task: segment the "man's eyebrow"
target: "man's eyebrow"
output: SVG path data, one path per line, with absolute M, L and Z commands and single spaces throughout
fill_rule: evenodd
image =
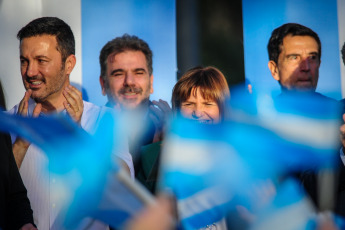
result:
M 286 55 L 287 57 L 294 56 L 300 56 L 300 54 L 295 53 L 291 53 Z
M 119 72 L 123 72 L 125 70 L 121 69 L 115 69 L 111 71 L 110 75 L 112 75 Z
M 38 55 L 34 57 L 34 59 L 39 60 L 39 59 L 42 60 L 42 59 L 45 60 L 50 60 L 52 59 L 44 55 Z
M 143 68 L 137 68 L 136 67 L 135 72 L 142 71 L 146 72 L 147 71 Z
M 45 59 L 49 59 L 50 61 L 50 58 L 44 55 L 38 55 L 33 58 L 37 59 L 41 59 L 44 58 Z M 20 55 L 20 59 L 23 59 L 28 60 L 28 58 L 27 58 L 22 55 Z
M 315 55 L 319 56 L 319 52 L 315 51 L 316 52 L 310 52 L 309 54 Z
M 49 59 L 47 56 L 43 55 L 39 55 L 35 56 L 36 59 L 40 58 L 44 58 Z

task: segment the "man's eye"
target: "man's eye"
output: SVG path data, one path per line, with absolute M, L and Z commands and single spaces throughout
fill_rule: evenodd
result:
M 290 60 L 297 60 L 297 55 L 291 55 L 287 58 Z
M 139 71 L 135 73 L 138 75 L 143 75 L 145 73 L 143 71 Z
M 318 56 L 316 55 L 311 55 L 309 58 L 309 59 L 314 60 L 318 60 Z
M 21 65 L 25 65 L 27 63 L 26 60 L 22 59 L 20 59 L 20 63 Z
M 46 60 L 42 59 L 38 59 L 39 64 L 40 63 L 43 63 L 48 62 Z

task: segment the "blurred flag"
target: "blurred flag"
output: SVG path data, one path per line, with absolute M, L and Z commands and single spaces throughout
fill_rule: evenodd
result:
M 235 210 L 235 205 L 242 205 L 252 211 L 253 207 L 257 207 L 258 199 L 249 199 L 248 192 L 254 186 L 264 180 L 269 180 L 278 187 L 280 179 L 291 172 L 308 169 L 315 170 L 332 167 L 337 156 L 339 119 L 338 109 L 335 103 L 321 99 L 310 97 L 299 97 L 298 103 L 293 103 L 293 100 L 282 103 L 273 100 L 266 96 L 237 96 L 233 95 L 227 112 L 226 121 L 218 125 L 202 125 L 185 119 L 177 118 L 172 123 L 164 144 L 160 174 L 160 189 L 169 189 L 174 193 L 177 199 L 179 217 L 183 226 L 188 229 L 201 228 L 219 221 L 230 211 Z M 322 106 L 323 110 L 314 107 L 317 105 Z
M 180 219 L 184 229 L 198 229 L 221 221 L 228 211 L 235 206 L 233 204 L 234 197 L 237 193 L 235 185 L 241 185 L 248 181 L 249 171 L 245 162 L 240 158 L 235 149 L 224 139 L 228 134 L 231 135 L 224 126 L 199 124 L 185 119 L 178 119 L 173 122 L 169 133 L 163 146 L 162 159 L 160 188 L 171 190 L 176 197 L 177 201 L 178 217 Z
M 277 189 L 277 194 L 271 202 L 267 204 L 259 210 L 256 214 L 255 221 L 251 225 L 250 230 L 273 230 L 277 229 L 284 230 L 312 230 L 316 229 L 316 213 L 312 204 L 310 200 L 306 197 L 304 192 L 296 181 L 292 180 L 287 180 L 282 183 Z
M 0 112 L 0 130 L 14 133 L 22 137 L 41 148 L 47 155 L 49 159 L 49 170 L 60 178 L 60 183 L 56 183 L 56 192 L 66 193 L 63 197 L 69 200 L 60 215 L 57 221 L 53 227 L 60 229 L 62 223 L 66 229 L 75 229 L 85 217 L 92 217 L 101 220 L 101 221 L 114 227 L 121 227 L 130 218 L 141 210 L 147 202 L 153 202 L 153 198 L 149 194 L 149 193 L 136 182 L 131 180 L 129 175 L 121 169 L 111 156 L 114 148 L 119 144 L 115 141 L 118 140 L 117 135 L 121 134 L 121 128 L 117 123 L 119 118 L 110 113 L 104 114 L 94 135 L 90 135 L 69 118 L 63 115 L 41 116 L 37 118 L 25 117 L 14 115 L 10 115 L 4 112 Z
M 338 158 L 338 153 L 334 151 L 340 147 L 339 134 L 339 128 L 342 120 L 341 107 L 337 100 L 328 98 L 316 93 L 296 92 L 285 93 L 274 99 L 265 93 L 261 92 L 255 92 L 251 95 L 245 94 L 241 92 L 232 92 L 232 99 L 228 104 L 227 119 L 244 124 L 251 124 L 266 129 L 274 134 L 278 139 L 295 145 L 302 150 L 303 147 L 302 156 L 300 151 L 289 151 L 281 150 L 289 154 L 276 154 L 278 158 L 285 159 L 294 163 L 290 165 L 296 169 L 304 168 L 306 162 L 317 168 L 321 167 L 330 167 L 334 166 L 334 160 Z M 275 158 L 275 155 L 270 156 Z M 305 157 L 304 161 L 301 158 Z

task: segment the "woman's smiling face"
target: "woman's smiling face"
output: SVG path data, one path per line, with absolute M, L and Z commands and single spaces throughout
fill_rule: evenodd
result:
M 201 123 L 210 124 L 215 124 L 220 122 L 220 110 L 218 105 L 216 101 L 212 100 L 205 100 L 202 96 L 199 88 L 194 88 L 191 92 L 190 96 L 186 101 L 182 102 L 180 110 L 181 114 L 183 117 L 197 121 Z

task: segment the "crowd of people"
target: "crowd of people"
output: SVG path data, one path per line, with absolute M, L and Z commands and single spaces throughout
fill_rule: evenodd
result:
M 61 19 L 54 17 L 42 17 L 31 21 L 18 32 L 20 55 L 20 67 L 23 84 L 26 90 L 22 100 L 7 112 L 14 115 L 37 117 L 60 113 L 69 117 L 88 133 L 93 134 L 102 115 L 107 111 L 130 114 L 135 124 L 127 128 L 128 136 L 122 140 L 124 148 L 118 149 L 112 153 L 117 162 L 121 165 L 132 179 L 141 183 L 157 200 L 132 218 L 125 225 L 125 229 L 167 229 L 184 228 L 179 224 L 178 211 L 173 197 L 164 195 L 158 185 L 161 158 L 169 121 L 177 117 L 181 117 L 205 125 L 221 125 L 226 122 L 227 104 L 231 100 L 229 87 L 225 78 L 221 71 L 215 67 L 194 67 L 187 71 L 177 82 L 172 91 L 171 107 L 165 100 L 151 101 L 150 96 L 153 92 L 153 67 L 152 52 L 147 42 L 133 35 L 125 34 L 110 41 L 100 51 L 99 61 L 101 70 L 99 80 L 103 95 L 107 97 L 108 101 L 105 106 L 98 106 L 83 100 L 81 92 L 71 85 L 69 77 L 77 61 L 75 55 L 75 43 L 73 33 L 68 25 Z M 64 229 L 57 222 L 64 202 L 52 195 L 51 186 L 55 181 L 54 175 L 47 175 L 45 170 L 50 165 L 45 153 L 22 137 L 12 134 L 3 133 L 0 137 L 2 166 L 1 168 L 0 229 Z M 304 94 L 343 106 L 344 101 L 339 102 L 316 92 L 319 76 L 319 69 L 321 62 L 321 42 L 316 32 L 302 25 L 294 23 L 288 23 L 274 29 L 267 45 L 269 58 L 268 67 L 273 77 L 280 84 L 282 92 L 275 100 L 283 102 L 286 95 L 295 96 L 298 101 L 298 96 Z M 345 162 L 345 124 L 340 127 L 339 149 L 334 187 L 334 213 L 345 218 L 344 166 Z M 317 209 L 324 211 L 320 201 L 318 173 L 306 171 L 289 176 L 296 178 L 304 188 Z M 93 218 L 85 218 L 77 229 L 108 229 L 114 227 Z M 224 216 L 221 221 L 207 225 L 203 229 L 232 229 Z M 240 212 L 237 217 L 249 222 L 248 216 Z M 330 222 L 319 228 L 334 227 L 334 223 Z M 339 113 L 339 118 L 344 124 L 345 116 Z M 345 45 L 342 51 L 345 65 Z

